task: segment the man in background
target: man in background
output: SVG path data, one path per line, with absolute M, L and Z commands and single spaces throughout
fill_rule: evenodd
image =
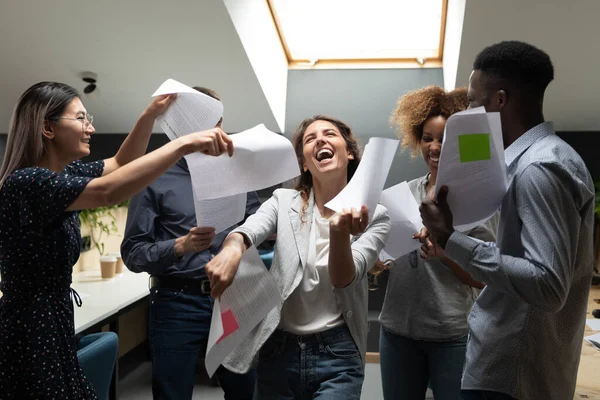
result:
M 234 227 L 215 235 L 213 227 L 197 227 L 190 174 L 186 160 L 181 159 L 161 177 L 131 200 L 121 252 L 126 266 L 133 272 L 146 272 L 150 274 L 150 303 L 149 336 L 152 360 L 152 387 L 154 399 L 167 400 L 191 399 L 195 380 L 196 363 L 199 355 L 206 351 L 214 301 L 210 296 L 210 283 L 205 273 L 204 266 L 219 250 L 226 236 Z M 227 400 L 252 400 L 256 376 L 254 369 L 243 375 L 232 373 L 221 366 L 216 373 Z M 261 204 L 257 195 L 253 192 L 247 194 L 246 217 L 254 213 Z M 201 87 L 193 88 L 220 101 L 214 90 Z M 222 127 L 222 117 L 216 127 Z

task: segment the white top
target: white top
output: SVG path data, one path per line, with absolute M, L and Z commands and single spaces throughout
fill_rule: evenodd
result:
M 313 210 L 313 218 L 309 238 L 308 257 L 302 280 L 296 289 L 292 292 L 283 305 L 282 316 L 279 328 L 294 334 L 303 335 L 324 331 L 344 323 L 340 308 L 335 297 L 333 285 L 330 281 L 328 272 L 329 250 L 329 219 L 322 218 L 315 203 Z

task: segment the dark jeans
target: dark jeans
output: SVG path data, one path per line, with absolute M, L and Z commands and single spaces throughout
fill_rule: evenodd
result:
M 453 341 L 439 342 L 415 340 L 394 334 L 382 327 L 380 331 L 380 363 L 384 400 L 403 399 L 420 400 L 424 399 L 429 382 L 436 400 L 459 400 L 461 396 L 461 377 L 465 359 L 466 343 L 466 337 Z
M 348 400 L 360 400 L 364 374 L 363 363 L 356 345 L 345 325 L 312 335 L 299 336 L 276 330 L 260 350 L 257 371 L 256 400 L 305 400 L 312 399 L 327 400 L 331 399 Z
M 180 290 L 158 289 L 153 288 L 150 292 L 150 310 L 149 335 L 152 358 L 152 382 L 153 398 L 160 400 L 180 400 L 191 399 L 194 385 L 196 364 L 199 353 L 205 351 L 208 337 L 214 301 L 209 296 L 186 293 Z M 254 370 L 242 375 L 233 373 L 221 366 L 216 373 L 227 400 L 252 400 L 256 377 Z
M 462 390 L 462 399 L 465 400 L 517 400 L 512 397 L 503 393 L 490 391 L 468 390 Z

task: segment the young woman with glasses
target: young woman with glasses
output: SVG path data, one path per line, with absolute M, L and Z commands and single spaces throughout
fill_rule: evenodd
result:
M 5 399 L 46 398 L 77 399 L 96 399 L 95 391 L 86 380 L 77 361 L 72 298 L 81 306 L 81 300 L 70 287 L 72 267 L 79 257 L 80 235 L 77 211 L 85 209 L 117 204 L 135 194 L 158 177 L 185 154 L 198 151 L 214 156 L 233 151 L 230 139 L 218 128 L 188 135 L 172 141 L 155 151 L 144 156 L 155 118 L 162 114 L 173 101 L 174 95 L 155 98 L 142 115 L 113 158 L 86 164 L 76 160 L 90 153 L 90 136 L 95 132 L 91 118 L 83 105 L 76 90 L 67 85 L 53 82 L 41 82 L 27 89 L 19 99 L 10 123 L 5 157 L 0 172 L 0 289 L 4 295 L 0 300 L 0 397 Z

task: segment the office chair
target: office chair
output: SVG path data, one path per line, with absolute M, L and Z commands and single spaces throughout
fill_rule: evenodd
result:
M 118 345 L 118 336 L 113 332 L 101 332 L 84 336 L 79 341 L 77 355 L 80 364 L 86 377 L 95 390 L 97 395 L 100 400 L 107 400 L 109 395 L 110 386 L 117 357 Z

